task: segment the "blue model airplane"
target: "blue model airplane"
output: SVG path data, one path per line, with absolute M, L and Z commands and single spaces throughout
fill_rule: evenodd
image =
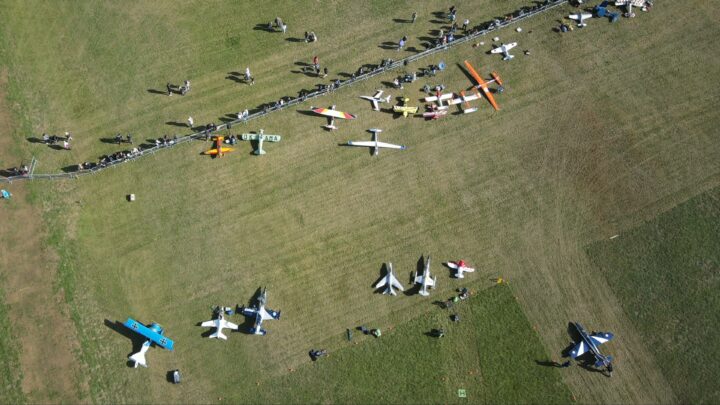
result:
M 264 287 L 260 295 L 257 299 L 257 304 L 253 307 L 249 308 L 243 307 L 239 307 L 239 312 L 240 312 L 247 317 L 255 317 L 255 324 L 250 330 L 251 334 L 264 335 L 268 332 L 260 327 L 263 321 L 272 319 L 279 320 L 280 318 L 280 311 L 275 311 L 265 307 L 267 299 L 266 289 Z
M 600 353 L 598 346 L 613 339 L 614 335 L 609 332 L 593 332 L 592 334 L 588 334 L 586 330 L 579 323 L 575 322 L 574 325 L 580 336 L 580 340 L 570 351 L 570 356 L 574 359 L 583 355 L 589 351 L 595 359 L 595 367 L 610 366 L 612 360 L 612 356 L 605 356 Z
M 140 351 L 129 356 L 129 360 L 133 362 L 136 369 L 140 365 L 147 368 L 145 354 L 153 343 L 161 347 L 172 351 L 174 348 L 174 341 L 163 335 L 164 330 L 159 324 L 155 323 L 150 324 L 149 327 L 131 318 L 129 318 L 123 325 L 134 332 L 148 339 L 143 344 Z

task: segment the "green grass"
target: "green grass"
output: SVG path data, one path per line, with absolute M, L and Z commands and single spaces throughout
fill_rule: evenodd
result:
M 457 65 L 470 58 L 482 74 L 498 69 L 508 85 L 496 114 L 482 101 L 479 112 L 430 123 L 370 111 L 369 103 L 358 98 L 392 79 L 396 72 L 317 100 L 361 116 L 331 135 L 320 130 L 323 120 L 288 110 L 247 125 L 284 136 L 263 158 L 250 157 L 250 145 L 240 145 L 236 152 L 216 161 L 197 156 L 208 144 L 192 143 L 77 181 L 33 184 L 36 202 L 46 216 L 53 245 L 63 254 L 59 285 L 69 295 L 95 402 L 215 402 L 218 397 L 239 398 L 247 382 L 290 381 L 289 367 L 304 377 L 309 347 L 327 347 L 334 355 L 313 368 L 321 370 L 337 358 L 392 343 L 392 336 L 348 350 L 340 337 L 346 327 L 369 323 L 398 328 L 427 313 L 427 301 L 414 296 L 390 300 L 369 293 L 383 261 L 393 261 L 404 282 L 421 254 L 433 254 L 440 298 L 458 286 L 438 262 L 463 256 L 479 268 L 468 280 L 477 289 L 488 285 L 490 276 L 505 275 L 547 352 L 556 353 L 567 344 L 566 323 L 571 320 L 606 327 L 620 336 L 612 347 L 623 354 L 623 368 L 610 380 L 576 370 L 561 376 L 581 402 L 675 402 L 675 395 L 628 318 L 585 253 L 585 245 L 628 228 L 720 182 L 716 133 L 718 118 L 718 53 L 711 39 L 717 30 L 714 8 L 696 0 L 695 8 L 671 2 L 635 19 L 611 25 L 597 19 L 586 29 L 559 36 L 550 30 L 569 8 L 523 23 L 522 35 L 506 29 L 497 35 L 533 52 L 508 63 L 484 54 L 489 47 L 462 46 L 409 67 L 414 69 L 444 59 L 450 68 L 429 84 L 442 82 L 455 91 L 470 84 Z M 164 123 L 194 117 L 199 124 L 313 86 L 318 80 L 291 72 L 315 54 L 336 73 L 399 54 L 377 46 L 407 34 L 412 42 L 438 26 L 430 15 L 446 5 L 421 7 L 418 25 L 394 24 L 391 18 L 407 18 L 412 11 L 404 2 L 350 3 L 218 3 L 157 1 L 95 4 L 6 2 L 0 7 L 11 82 L 19 90 L 17 112 L 32 125 L 31 133 L 74 131 L 74 151 L 62 154 L 36 144 L 19 143 L 26 156 L 38 155 L 42 171 L 50 171 L 118 149 L 99 140 L 121 131 L 142 139 L 182 130 Z M 268 324 L 268 337 L 234 336 L 225 344 L 201 338 L 195 323 L 209 317 L 209 305 L 243 303 L 263 284 L 269 287 L 271 307 L 283 310 L 283 320 Z M 147 370 L 131 370 L 123 364 L 131 344 L 101 322 L 130 316 L 163 324 L 178 343 L 175 353 L 152 349 Z M 472 400 L 521 402 L 530 397 L 510 397 L 502 382 L 533 383 L 533 377 L 555 372 L 531 364 L 519 371 L 516 364 L 482 363 L 479 374 L 493 383 L 480 393 L 467 386 Z M 406 152 L 384 151 L 374 159 L 366 151 L 338 148 L 337 143 L 369 137 L 364 129 L 381 126 L 385 141 L 410 145 Z M 312 28 L 320 37 L 318 44 L 297 44 L 251 28 L 278 15 L 287 21 L 293 38 Z M 458 2 L 461 19 L 466 13 L 474 23 L 516 8 L 521 1 Z M 187 97 L 168 97 L 147 92 L 187 78 L 194 88 Z M 227 73 L 250 65 L 259 82 L 251 88 L 226 80 Z M 188 383 L 170 389 L 164 379 L 167 369 L 182 368 Z M 279 400 L 299 401 L 312 393 L 288 388 Z M 403 91 L 417 104 L 423 80 Z M 496 348 L 515 341 L 515 335 L 487 340 Z M 409 368 L 428 360 L 412 353 Z M 438 395 L 455 395 L 457 387 L 448 385 Z M 445 350 L 470 351 L 472 346 L 460 344 Z M 134 192 L 139 199 L 130 205 L 123 197 Z M 504 378 L 511 373 L 523 373 L 521 379 Z M 339 400 L 353 395 L 344 387 Z M 343 382 L 326 377 L 329 386 Z
M 720 188 L 715 188 L 684 203 L 640 226 L 622 233 L 614 240 L 596 243 L 588 247 L 589 254 L 597 268 L 603 273 L 651 353 L 656 357 L 658 365 L 669 380 L 682 403 L 710 404 L 720 402 L 720 391 L 715 383 L 716 376 L 720 374 L 720 363 L 713 360 L 720 356 L 720 342 L 716 337 L 716 326 L 720 321 L 720 238 Z
M 21 387 L 22 377 L 22 373 L 19 367 L 18 350 L 18 344 L 9 318 L 3 290 L 0 288 L 0 358 L 2 358 L 2 362 L 0 362 L 0 402 L 21 404 L 25 402 Z
M 296 371 L 280 378 L 260 379 L 255 388 L 259 393 L 260 402 L 269 403 L 291 402 L 300 403 L 549 403 L 571 403 L 571 393 L 561 381 L 558 369 L 538 366 L 534 360 L 547 361 L 548 355 L 524 315 L 507 285 L 498 285 L 456 305 L 452 311 L 426 306 L 427 311 L 418 318 L 399 325 L 391 331 L 386 330 L 378 340 L 355 331 L 353 340 L 316 363 L 298 367 Z M 425 335 L 434 328 L 444 328 L 447 336 L 439 339 Z M 225 398 L 232 402 L 245 402 L 247 392 Z M 462 318 L 458 324 L 449 320 L 450 313 L 456 313 Z M 458 389 L 466 389 L 467 399 L 458 398 Z

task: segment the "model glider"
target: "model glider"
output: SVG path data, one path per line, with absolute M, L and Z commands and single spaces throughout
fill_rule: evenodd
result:
M 491 53 L 496 54 L 502 53 L 504 55 L 503 60 L 508 61 L 506 60 L 510 60 L 515 57 L 508 52 L 513 48 L 517 46 L 517 42 L 507 44 L 503 44 L 495 48 L 490 51 Z
M 578 14 L 572 14 L 567 17 L 578 22 L 577 26 L 581 28 L 585 27 L 587 25 L 584 21 L 591 18 L 593 14 L 586 13 L 582 13 Z
M 373 140 L 368 142 L 369 141 L 350 141 L 346 144 L 349 146 L 355 146 L 368 147 L 373 148 L 373 156 L 377 156 L 379 153 L 379 148 L 383 148 L 398 149 L 403 150 L 407 147 L 403 145 L 398 145 L 381 142 L 378 141 L 378 133 L 383 131 L 380 129 L 372 128 L 367 130 L 373 134 Z
M 396 113 L 401 113 L 406 119 L 409 115 L 413 114 L 416 114 L 418 110 L 417 106 L 408 106 L 409 98 L 405 97 L 403 98 L 402 99 L 402 104 L 393 106 L 393 111 Z
M 383 294 L 387 294 L 395 296 L 397 294 L 394 289 L 395 288 L 399 289 L 400 291 L 404 291 L 404 287 L 402 285 L 397 279 L 394 274 L 392 263 L 388 263 L 386 275 L 377 283 L 375 284 L 374 288 L 377 289 L 383 287 L 385 287 L 382 292 Z
M 430 257 L 429 255 L 425 264 L 423 273 L 421 275 L 414 272 L 412 276 L 413 282 L 421 285 L 419 292 L 420 295 L 425 296 L 429 296 L 428 288 L 434 288 L 436 283 L 436 277 L 432 277 L 430 273 Z
M 597 347 L 613 339 L 614 335 L 609 332 L 593 332 L 592 334 L 588 334 L 586 330 L 577 322 L 573 324 L 580 336 L 580 341 L 576 343 L 574 347 L 570 351 L 570 356 L 574 359 L 584 355 L 586 353 L 591 353 L 595 360 L 595 367 L 608 366 L 612 363 L 612 356 L 603 356 Z
M 360 98 L 368 100 L 372 103 L 373 109 L 373 110 L 378 111 L 379 111 L 379 103 L 389 103 L 390 101 L 391 96 L 387 94 L 387 97 L 383 98 L 381 97 L 383 93 L 383 90 L 377 90 L 376 94 L 373 96 L 360 96 Z
M 328 124 L 323 127 L 330 130 L 334 130 L 338 128 L 334 124 L 335 118 L 351 120 L 358 117 L 355 115 L 335 110 L 335 104 L 329 108 L 319 108 L 311 107 L 311 111 L 319 115 L 325 116 L 328 120 Z
M 159 324 L 155 323 L 150 324 L 149 327 L 129 317 L 128 319 L 124 324 L 125 327 L 147 339 L 140 348 L 140 351 L 129 356 L 129 359 L 133 364 L 136 369 L 139 365 L 147 368 L 147 364 L 145 354 L 153 343 L 161 347 L 171 351 L 174 350 L 174 341 L 163 335 L 164 330 Z
M 500 92 L 504 91 L 503 83 L 497 72 L 491 72 L 492 79 L 489 79 L 486 81 L 478 74 L 470 63 L 466 60 L 464 62 L 469 72 L 477 84 L 475 87 L 483 91 L 484 94 L 495 110 L 500 110 L 489 88 L 489 84 L 493 83 L 497 83 L 498 87 L 497 91 Z
M 467 266 L 463 260 L 460 260 L 456 262 L 447 262 L 446 265 L 450 268 L 456 271 L 454 277 L 457 278 L 464 278 L 464 272 L 474 272 L 475 269 Z
M 272 319 L 276 320 L 280 320 L 280 311 L 275 311 L 265 307 L 267 300 L 267 295 L 266 288 L 263 288 L 261 294 L 257 299 L 256 306 L 248 308 L 244 307 L 240 307 L 238 312 L 240 312 L 247 317 L 254 317 L 255 321 L 254 325 L 250 330 L 251 334 L 264 335 L 268 332 L 261 327 L 263 321 Z
M 460 92 L 460 97 L 453 99 L 448 101 L 448 104 L 454 105 L 456 104 L 460 104 L 464 103 L 465 107 L 462 108 L 463 113 L 470 113 L 475 112 L 479 109 L 475 107 L 470 107 L 469 102 L 479 99 L 481 97 L 476 88 L 473 88 L 475 94 L 470 95 L 466 95 L 464 90 Z
M 244 133 L 240 135 L 240 139 L 244 141 L 257 141 L 257 148 L 253 152 L 254 155 L 262 155 L 266 154 L 262 147 L 264 141 L 271 142 L 278 142 L 281 140 L 281 136 L 277 135 L 264 134 L 264 130 L 260 128 L 259 133 L 255 134 Z
M 216 338 L 224 340 L 227 340 L 227 336 L 221 332 L 225 328 L 234 330 L 238 330 L 238 325 L 231 322 L 225 320 L 224 317 L 226 311 L 231 309 L 223 307 L 216 307 L 214 310 L 214 319 L 208 321 L 202 322 L 200 326 L 205 327 L 209 327 L 216 328 L 216 332 L 208 336 L 210 338 Z
M 221 157 L 228 152 L 232 152 L 235 148 L 225 147 L 223 145 L 224 137 L 218 135 L 213 137 L 214 147 L 202 153 L 204 154 L 214 156 Z

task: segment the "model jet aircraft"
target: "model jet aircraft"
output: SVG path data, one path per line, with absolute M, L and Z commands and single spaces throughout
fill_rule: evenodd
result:
M 217 339 L 227 340 L 227 336 L 221 332 L 225 328 L 234 330 L 238 330 L 238 325 L 231 322 L 225 320 L 224 317 L 226 311 L 230 310 L 230 308 L 222 307 L 216 307 L 214 310 L 214 319 L 208 321 L 202 322 L 200 326 L 205 327 L 209 327 L 216 328 L 216 332 L 208 336 L 210 338 L 219 338 Z
M 264 141 L 273 142 L 278 142 L 281 140 L 281 136 L 277 135 L 264 134 L 264 130 L 260 128 L 259 133 L 255 134 L 248 134 L 244 133 L 240 135 L 240 139 L 244 141 L 257 141 L 257 148 L 253 152 L 254 155 L 262 155 L 266 154 L 262 147 Z
M 464 272 L 474 272 L 476 269 L 466 266 L 465 260 L 460 260 L 456 262 L 447 262 L 446 265 L 450 268 L 456 270 L 454 277 L 457 278 L 464 278 Z
M 263 288 L 261 293 L 257 300 L 256 305 L 250 308 L 240 307 L 238 312 L 242 312 L 242 314 L 248 317 L 254 317 L 255 321 L 254 325 L 250 330 L 251 334 L 264 335 L 268 332 L 261 327 L 263 321 L 272 319 L 279 320 L 281 313 L 265 307 L 267 300 L 267 295 L 266 288 Z
M 328 124 L 323 127 L 330 130 L 338 129 L 334 124 L 335 118 L 346 119 L 350 120 L 358 117 L 352 114 L 347 113 L 335 110 L 335 105 L 333 105 L 329 108 L 319 108 L 311 107 L 311 111 L 319 115 L 325 116 L 328 120 Z
M 417 272 L 413 272 L 412 278 L 414 283 L 422 285 L 419 291 L 419 295 L 425 296 L 429 296 L 428 288 L 434 288 L 436 283 L 436 277 L 432 277 L 430 273 L 430 256 L 428 256 L 424 268 L 422 275 L 417 274 Z
M 373 109 L 373 110 L 378 111 L 379 111 L 379 103 L 389 103 L 390 101 L 391 96 L 387 94 L 387 97 L 383 98 L 381 97 L 383 93 L 383 90 L 377 90 L 376 94 L 373 96 L 360 96 L 360 98 L 368 100 L 372 103 Z
M 470 113 L 475 112 L 479 109 L 475 107 L 471 108 L 469 102 L 481 98 L 481 97 L 476 88 L 473 88 L 475 94 L 467 96 L 466 95 L 464 90 L 460 92 L 460 97 L 453 99 L 448 101 L 448 104 L 454 105 L 464 103 L 465 107 L 462 108 L 463 113 Z
M 612 361 L 612 357 L 602 355 L 597 347 L 613 339 L 614 335 L 609 332 L 594 332 L 589 334 L 578 322 L 573 323 L 580 336 L 580 340 L 570 351 L 570 356 L 574 359 L 584 355 L 586 353 L 591 353 L 595 360 L 595 367 L 609 366 Z
M 372 141 L 350 141 L 346 144 L 349 146 L 357 146 L 368 147 L 373 148 L 373 156 L 377 156 L 379 153 L 379 148 L 387 148 L 404 150 L 407 147 L 403 145 L 398 145 L 381 142 L 379 142 L 377 133 L 382 132 L 382 129 L 372 128 L 367 130 L 372 133 L 373 137 Z
M 582 28 L 588 25 L 582 21 L 584 21 L 591 18 L 593 14 L 585 13 L 582 13 L 578 14 L 572 14 L 567 17 L 578 22 L 577 26 L 581 28 Z
M 399 289 L 400 291 L 404 291 L 404 287 L 402 285 L 397 279 L 394 274 L 392 263 L 388 263 L 387 272 L 385 276 L 377 283 L 375 284 L 374 288 L 377 289 L 383 287 L 385 287 L 382 292 L 383 294 L 387 294 L 395 296 L 397 294 L 393 288 L 393 287 Z
M 470 63 L 466 60 L 464 63 L 472 77 L 476 81 L 477 85 L 474 87 L 483 91 L 483 93 L 496 111 L 500 109 L 499 108 L 489 88 L 489 84 L 494 82 L 498 84 L 497 92 L 500 93 L 504 91 L 503 83 L 496 71 L 491 73 L 492 78 L 486 81 L 478 74 Z
M 400 113 L 406 118 L 408 117 L 407 116 L 412 114 L 416 114 L 418 110 L 417 106 L 408 106 L 409 98 L 405 97 L 402 100 L 402 104 L 393 106 L 393 111 L 396 113 Z
M 514 55 L 509 54 L 509 50 L 517 46 L 517 42 L 507 44 L 503 44 L 491 50 L 490 52 L 494 54 L 502 53 L 504 55 L 503 60 L 510 60 L 515 57 L 514 56 Z
M 222 157 L 224 153 L 231 152 L 235 149 L 233 148 L 223 146 L 224 136 L 217 135 L 213 137 L 214 144 L 213 148 L 202 153 L 204 154 L 213 156 Z
M 159 324 L 155 323 L 150 324 L 149 327 L 131 318 L 129 318 L 123 325 L 132 331 L 148 339 L 143 344 L 140 351 L 129 356 L 129 360 L 133 362 L 135 369 L 139 365 L 147 368 L 147 364 L 145 354 L 153 343 L 161 347 L 171 351 L 174 350 L 174 341 L 171 339 L 163 335 L 164 330 Z

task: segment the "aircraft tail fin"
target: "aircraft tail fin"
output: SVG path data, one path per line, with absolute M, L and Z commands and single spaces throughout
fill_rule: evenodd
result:
M 134 362 L 134 366 L 136 369 L 139 365 L 147 368 L 147 364 L 146 362 L 145 353 L 141 351 L 130 356 L 129 359 L 130 361 Z
M 217 331 L 209 336 L 209 338 L 217 338 L 225 340 L 227 340 L 227 336 L 226 335 L 222 333 L 220 329 L 217 330 Z

